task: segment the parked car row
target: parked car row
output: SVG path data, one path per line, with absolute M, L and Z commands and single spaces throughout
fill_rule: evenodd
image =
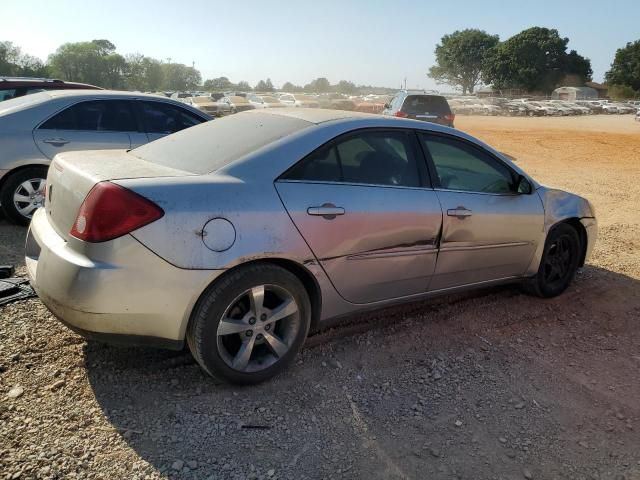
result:
M 639 106 L 631 102 L 615 102 L 607 100 L 577 100 L 573 102 L 558 99 L 548 100 L 541 100 L 530 98 L 513 99 L 501 98 L 480 98 L 468 97 L 452 97 L 448 99 L 451 109 L 455 114 L 466 115 L 495 115 L 518 116 L 558 116 L 604 114 L 633 114 L 638 110 Z
M 250 109 L 292 107 L 296 108 L 322 108 L 369 113 L 382 113 L 385 105 L 391 97 L 382 95 L 350 96 L 337 93 L 310 94 L 304 93 L 288 93 L 284 92 L 256 93 L 230 91 L 221 93 L 191 92 L 148 92 L 157 95 L 165 96 L 169 93 L 171 98 L 183 102 L 200 109 L 214 116 L 221 116 Z

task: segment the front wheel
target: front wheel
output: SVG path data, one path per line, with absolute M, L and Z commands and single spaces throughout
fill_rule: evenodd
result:
M 309 330 L 311 313 L 310 303 L 306 290 L 297 277 L 287 270 L 275 265 L 262 264 L 241 267 L 213 285 L 204 293 L 195 308 L 187 330 L 187 342 L 194 357 L 203 369 L 213 377 L 222 381 L 239 384 L 254 384 L 267 380 L 282 371 L 291 363 L 302 346 Z
M 47 167 L 41 166 L 35 166 L 22 169 L 10 175 L 5 182 L 0 193 L 0 203 L 5 216 L 14 223 L 21 225 L 28 225 L 35 210 L 44 204 Z
M 571 225 L 561 223 L 555 226 L 548 234 L 538 272 L 535 276 L 525 282 L 525 290 L 529 293 L 545 298 L 554 297 L 564 292 L 570 284 L 579 266 L 581 247 L 581 243 L 577 231 Z

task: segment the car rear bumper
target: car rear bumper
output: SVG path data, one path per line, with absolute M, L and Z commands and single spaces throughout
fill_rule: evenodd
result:
M 68 242 L 54 230 L 44 209 L 38 209 L 34 215 L 27 235 L 25 259 L 29 279 L 38 296 L 54 315 L 70 328 L 86 337 L 108 342 L 181 348 L 190 314 L 201 293 L 223 270 L 186 270 L 175 267 L 156 255 L 129 235 L 101 244 L 89 244 L 73 239 Z

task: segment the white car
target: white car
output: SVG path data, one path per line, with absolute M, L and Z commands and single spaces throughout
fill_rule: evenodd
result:
M 279 101 L 287 106 L 294 107 L 315 108 L 319 108 L 319 103 L 315 97 L 309 95 L 299 94 L 287 94 L 280 96 Z
M 5 216 L 14 223 L 28 224 L 34 211 L 43 204 L 45 181 L 49 165 L 56 154 L 69 151 L 111 149 L 131 149 L 180 130 L 211 120 L 211 115 L 169 98 L 148 94 L 102 90 L 55 90 L 28 95 L 0 103 L 0 203 Z
M 256 109 L 271 108 L 282 108 L 286 106 L 282 103 L 276 98 L 272 96 L 267 95 L 263 95 L 249 94 L 247 97 L 248 102 L 253 105 Z

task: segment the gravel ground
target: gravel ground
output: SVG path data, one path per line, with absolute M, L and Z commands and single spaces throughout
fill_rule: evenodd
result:
M 296 366 L 269 383 L 247 388 L 214 385 L 199 369 L 188 353 L 110 347 L 85 341 L 58 324 L 37 299 L 0 306 L 0 478 L 280 479 L 343 478 L 392 479 L 640 479 L 640 212 L 640 125 L 629 127 L 630 117 L 596 117 L 581 119 L 458 118 L 458 126 L 506 152 L 541 181 L 587 195 L 596 206 L 602 232 L 593 257 L 566 295 L 546 301 L 525 296 L 514 287 L 487 289 L 350 318 L 310 338 Z M 20 265 L 24 230 L 0 222 L 0 263 L 14 262 Z

